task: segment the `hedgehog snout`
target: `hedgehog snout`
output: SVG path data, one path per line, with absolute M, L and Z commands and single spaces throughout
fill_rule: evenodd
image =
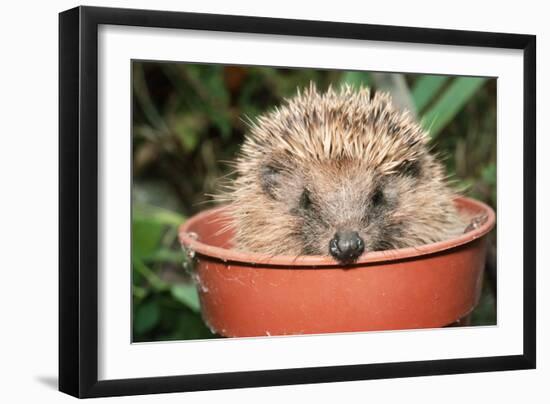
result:
M 358 258 L 363 253 L 365 246 L 365 244 L 363 240 L 356 231 L 340 231 L 335 233 L 335 234 L 329 243 L 329 252 L 334 258 L 342 263 L 347 263 L 352 262 Z

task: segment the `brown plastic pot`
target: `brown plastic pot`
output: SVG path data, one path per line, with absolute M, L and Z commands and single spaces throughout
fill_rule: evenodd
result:
M 455 202 L 459 210 L 472 217 L 483 217 L 483 223 L 457 238 L 418 247 L 366 253 L 352 266 L 341 266 L 330 257 L 320 256 L 289 257 L 285 256 L 272 257 L 230 250 L 231 232 L 218 232 L 229 220 L 223 207 L 202 212 L 191 218 L 180 227 L 179 238 L 184 247 L 196 261 L 194 271 L 204 319 L 213 331 L 224 336 L 233 337 L 368 331 L 442 327 L 453 323 L 469 314 L 477 304 L 481 290 L 486 250 L 486 235 L 494 227 L 495 215 L 492 209 L 483 203 L 467 198 L 457 198 Z

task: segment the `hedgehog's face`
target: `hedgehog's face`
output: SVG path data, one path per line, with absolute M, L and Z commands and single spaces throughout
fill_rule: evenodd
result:
M 354 262 L 363 252 L 383 250 L 399 247 L 401 238 L 410 222 L 404 221 L 401 209 L 408 205 L 408 199 L 413 198 L 421 177 L 419 163 L 404 162 L 390 175 L 382 175 L 375 169 L 366 166 L 362 161 L 341 161 L 302 165 L 298 162 L 291 168 L 284 168 L 277 161 L 265 163 L 260 171 L 262 191 L 267 199 L 266 206 L 272 206 L 271 214 L 280 217 L 280 225 L 288 226 L 285 232 L 289 238 L 284 242 L 297 244 L 291 249 L 305 255 L 331 255 L 337 260 L 343 263 Z
M 428 134 L 406 113 L 394 108 L 388 95 L 383 93 L 372 94 L 365 87 L 356 91 L 347 86 L 338 93 L 330 90 L 322 95 L 311 87 L 279 108 L 259 118 L 242 148 L 237 167 L 239 176 L 233 184 L 230 198 L 235 224 L 235 245 L 245 250 L 272 255 L 331 255 L 341 262 L 352 262 L 365 252 L 419 245 L 440 240 L 455 232 L 460 223 L 456 217 L 451 195 L 445 184 L 443 166 L 427 151 Z

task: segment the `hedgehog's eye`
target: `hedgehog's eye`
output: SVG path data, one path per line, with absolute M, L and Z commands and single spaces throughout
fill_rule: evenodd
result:
M 382 205 L 384 202 L 385 197 L 382 189 L 379 185 L 375 190 L 371 197 L 371 204 L 374 208 L 375 207 Z
M 272 198 L 275 199 L 276 197 L 276 188 L 278 184 L 281 175 L 279 170 L 271 165 L 266 165 L 261 168 L 260 173 L 260 181 L 262 190 Z
M 305 188 L 301 195 L 299 202 L 299 207 L 304 210 L 308 210 L 311 206 L 311 202 L 310 195 L 309 191 L 306 189 Z
M 374 220 L 384 212 L 387 208 L 387 201 L 385 193 L 382 185 L 378 185 L 375 189 L 370 195 L 365 207 L 364 217 L 367 222 Z

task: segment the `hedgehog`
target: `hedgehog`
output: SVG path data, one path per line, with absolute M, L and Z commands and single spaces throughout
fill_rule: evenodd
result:
M 226 203 L 231 222 L 234 248 L 241 251 L 277 256 L 326 255 L 343 264 L 352 263 L 367 252 L 418 246 L 451 238 L 463 232 L 466 224 L 453 203 L 455 197 L 442 164 L 428 145 L 429 135 L 408 112 L 393 106 L 390 94 L 383 92 L 372 92 L 366 87 L 354 88 L 348 85 L 336 90 L 331 87 L 323 94 L 313 84 L 286 100 L 280 106 L 250 122 L 250 127 L 240 151 L 234 163 L 236 176 L 218 198 Z

